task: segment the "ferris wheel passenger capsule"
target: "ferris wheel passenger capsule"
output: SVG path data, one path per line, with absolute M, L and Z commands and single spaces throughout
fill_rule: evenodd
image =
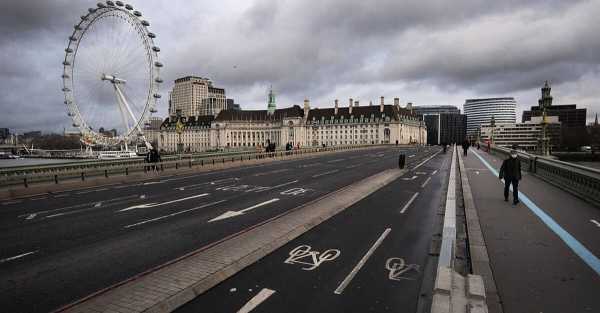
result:
M 147 27 L 151 25 L 150 24 L 148 21 L 144 20 L 142 20 L 141 23 L 142 25 Z
M 106 4 L 109 6 L 114 6 L 115 5 L 113 1 L 108 0 L 107 2 L 106 0 Z
M 142 15 L 142 13 L 138 11 L 134 11 L 133 14 L 138 17 L 141 17 Z
M 124 4 L 124 3 L 120 1 L 116 1 L 115 4 L 118 6 L 122 7 Z
M 126 4 L 125 7 L 127 10 L 133 10 L 133 8 L 130 4 Z
M 97 6 L 100 8 L 106 8 L 106 4 L 102 3 L 103 2 L 99 2 L 98 4 L 97 2 Z

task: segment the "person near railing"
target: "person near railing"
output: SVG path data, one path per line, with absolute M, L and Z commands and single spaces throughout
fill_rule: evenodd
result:
M 518 192 L 518 188 L 519 182 L 522 178 L 521 169 L 521 164 L 518 155 L 517 151 L 513 149 L 510 152 L 510 156 L 504 160 L 501 166 L 499 173 L 499 179 L 504 179 L 505 184 L 504 189 L 504 201 L 508 201 L 510 184 L 512 185 L 513 191 L 513 204 L 516 205 L 519 203 Z

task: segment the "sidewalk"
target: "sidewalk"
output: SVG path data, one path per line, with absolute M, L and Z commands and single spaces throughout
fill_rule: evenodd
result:
M 516 206 L 512 205 L 512 191 L 508 202 L 503 202 L 503 183 L 497 178 L 497 171 L 503 161 L 480 150 L 471 149 L 468 156 L 463 158 L 466 170 L 487 248 L 493 273 L 504 312 L 508 313 L 529 312 L 600 312 L 600 260 L 600 228 L 590 220 L 600 220 L 600 209 L 579 199 L 572 195 L 524 172 L 520 185 L 521 203 Z

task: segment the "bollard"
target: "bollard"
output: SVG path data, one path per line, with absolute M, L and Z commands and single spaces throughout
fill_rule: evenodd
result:
M 55 174 L 54 177 L 55 184 L 58 184 L 58 175 Z
M 231 160 L 232 164 L 234 161 L 234 157 L 232 157 Z
M 192 161 L 190 158 L 189 163 L 189 168 L 192 168 Z
M 175 168 L 178 169 L 178 162 L 175 163 Z
M 24 187 L 26 187 L 27 189 L 28 185 L 27 179 L 25 176 L 24 181 Z
M 224 165 L 225 162 L 225 158 L 222 158 L 222 162 Z
M 243 156 L 240 156 L 240 162 L 243 162 Z
M 128 169 L 126 166 L 125 171 L 125 175 L 128 176 Z
M 215 159 L 212 159 L 212 162 L 214 166 L 215 164 Z
M 104 171 L 105 177 L 106 178 L 108 178 L 108 171 L 106 170 Z
M 204 164 L 203 159 L 202 158 L 201 163 L 202 168 Z
M 399 157 L 398 165 L 400 169 L 403 169 L 405 166 L 406 159 L 405 154 L 400 154 Z
M 84 172 L 81 172 L 81 180 L 84 181 L 85 179 Z

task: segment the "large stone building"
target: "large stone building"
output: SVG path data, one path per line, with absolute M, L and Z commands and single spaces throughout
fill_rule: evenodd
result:
M 296 105 L 282 109 L 276 109 L 274 93 L 269 93 L 267 110 L 221 110 L 215 115 L 186 116 L 182 113 L 169 116 L 163 123 L 155 135 L 158 140 L 158 148 L 167 152 L 196 152 L 219 149 L 254 150 L 262 150 L 269 143 L 273 143 L 278 147 L 282 147 L 289 143 L 296 147 L 371 144 L 424 144 L 427 136 L 425 124 L 418 115 L 411 110 L 400 107 L 398 98 L 394 99 L 395 104 L 385 104 L 383 96 L 379 106 L 360 106 L 358 101 L 354 102 L 350 98 L 348 107 L 340 107 L 337 99 L 333 108 L 311 108 L 309 100 L 305 100 L 303 107 Z
M 542 117 L 537 116 L 523 123 L 501 124 L 490 123 L 481 125 L 480 139 L 484 142 L 490 141 L 496 145 L 511 148 L 516 147 L 517 149 L 533 153 L 537 152 L 543 126 L 542 121 Z M 561 124 L 556 116 L 548 117 L 546 121 L 547 133 L 549 140 L 550 150 L 554 150 L 560 147 L 561 137 Z

